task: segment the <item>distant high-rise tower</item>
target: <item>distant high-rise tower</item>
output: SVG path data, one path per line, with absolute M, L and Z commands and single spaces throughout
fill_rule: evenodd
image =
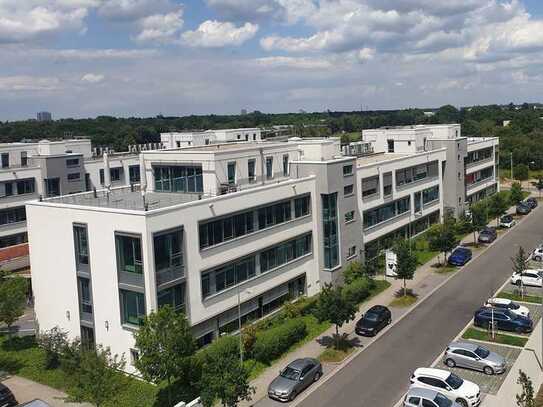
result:
M 247 113 L 247 109 L 241 109 L 241 115 L 246 115 Z
M 43 111 L 37 113 L 37 120 L 40 121 L 50 121 L 52 120 L 52 116 L 50 112 Z

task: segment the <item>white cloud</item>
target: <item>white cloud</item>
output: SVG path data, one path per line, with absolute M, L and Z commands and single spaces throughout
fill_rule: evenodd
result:
M 83 75 L 81 79 L 81 81 L 94 84 L 102 82 L 105 78 L 105 76 L 101 74 L 98 74 L 88 73 L 84 75 Z
M 159 51 L 154 49 L 34 49 L 22 51 L 33 56 L 40 56 L 68 60 L 115 60 L 128 59 L 132 60 L 137 59 L 141 59 L 155 56 L 159 54 Z
M 0 77 L 0 90 L 7 91 L 12 91 L 16 92 L 21 91 L 32 91 L 36 92 L 45 91 L 53 91 L 59 89 L 60 80 L 55 77 L 43 77 L 19 75 L 20 76 L 8 76 Z
M 164 43 L 174 41 L 179 33 L 184 24 L 183 15 L 183 9 L 179 9 L 166 14 L 157 14 L 146 17 L 140 20 L 139 24 L 141 28 L 140 33 L 136 36 L 136 40 L 142 42 L 151 41 Z
M 289 23 L 293 23 L 315 11 L 315 3 L 311 0 L 206 0 L 206 4 L 218 12 L 223 17 L 228 20 L 239 22 L 252 21 L 250 22 L 261 21 L 280 21 Z
M 201 24 L 195 31 L 185 31 L 182 35 L 185 44 L 192 47 L 210 47 L 239 46 L 254 36 L 258 30 L 258 24 L 247 23 L 237 28 L 232 22 L 221 22 L 213 20 L 207 20 Z
M 269 68 L 282 68 L 295 69 L 318 70 L 329 69 L 333 67 L 333 65 L 329 60 L 310 58 L 299 58 L 280 56 L 273 57 L 265 57 L 256 59 L 255 62 L 258 66 Z
M 118 21 L 133 21 L 153 15 L 158 14 L 166 14 L 174 10 L 175 6 L 172 1 L 168 0 L 105 0 L 99 8 L 98 13 L 102 16 L 108 19 Z

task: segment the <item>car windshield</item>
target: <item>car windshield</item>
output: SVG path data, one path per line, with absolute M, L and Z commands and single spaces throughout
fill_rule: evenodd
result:
M 509 222 L 513 219 L 512 218 L 511 216 L 505 216 L 503 217 L 502 218 L 502 222 Z
M 466 249 L 460 248 L 455 250 L 455 254 L 460 255 L 466 255 L 469 251 Z
M 483 359 L 487 358 L 490 352 L 486 349 L 482 347 L 477 347 L 475 351 L 475 354 Z
M 438 405 L 436 406 L 443 407 L 450 407 L 452 404 L 452 402 L 444 396 L 442 394 L 438 393 L 434 399 L 434 403 Z
M 290 367 L 286 367 L 281 373 L 280 376 L 287 379 L 292 380 L 298 380 L 298 379 L 300 375 L 300 371 L 294 369 Z
M 513 302 L 512 302 L 509 304 L 509 308 L 515 310 L 519 309 L 520 307 L 519 305 Z
M 446 380 L 446 383 L 454 389 L 458 389 L 463 383 L 463 380 L 459 377 L 453 373 L 451 373 Z
M 377 322 L 379 319 L 379 315 L 375 313 L 374 313 L 369 312 L 365 314 L 364 319 L 365 319 L 372 322 Z

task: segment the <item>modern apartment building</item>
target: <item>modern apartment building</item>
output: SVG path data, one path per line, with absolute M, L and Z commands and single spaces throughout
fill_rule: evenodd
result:
M 90 140 L 82 139 L 68 140 L 12 143 L 0 144 L 0 268 L 11 270 L 28 267 L 28 252 L 26 222 L 25 202 L 30 200 L 70 194 L 102 188 L 106 185 L 104 172 L 105 164 L 110 167 L 110 186 L 116 186 L 139 182 L 139 159 L 136 153 L 111 154 L 98 157 L 92 153 Z
M 318 293 L 324 283 L 342 283 L 342 269 L 351 261 L 374 255 L 398 236 L 414 236 L 441 219 L 445 204 L 444 196 L 449 144 L 423 143 L 411 151 L 406 139 L 382 144 L 379 138 L 360 148 L 354 148 L 355 155 L 343 155 L 337 139 L 292 139 L 287 142 L 251 142 L 211 144 L 140 153 L 141 185 L 54 197 L 27 203 L 27 211 L 36 315 L 41 330 L 59 326 L 71 336 L 108 345 L 114 353 L 136 356 L 133 335 L 144 315 L 167 303 L 186 313 L 199 344 L 203 346 L 222 334 L 237 331 L 239 323 L 256 320 L 276 310 L 287 300 Z M 417 145 L 423 141 L 416 138 L 410 142 Z
M 179 132 L 173 132 L 161 133 L 161 142 L 166 148 L 170 149 L 191 146 L 198 146 L 221 143 L 237 142 L 246 141 L 257 142 L 262 140 L 262 130 L 259 128 L 241 128 L 237 129 L 209 130 L 201 131 Z

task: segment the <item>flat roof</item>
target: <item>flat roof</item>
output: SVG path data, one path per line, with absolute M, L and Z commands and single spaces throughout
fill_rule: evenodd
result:
M 43 202 L 57 203 L 80 206 L 84 206 L 121 209 L 130 210 L 145 210 L 144 201 L 139 186 L 135 186 L 132 190 L 130 187 L 124 187 L 112 189 L 108 195 L 107 190 L 96 191 L 96 198 L 93 191 L 79 194 L 67 195 L 47 199 Z M 147 192 L 145 195 L 145 203 L 147 206 L 147 210 L 159 209 L 203 199 L 210 196 L 199 193 L 171 193 Z
M 293 143 L 278 143 L 260 142 L 256 143 L 251 141 L 246 142 L 237 142 L 213 144 L 198 146 L 180 147 L 180 148 L 164 150 L 153 150 L 156 152 L 164 152 L 168 153 L 183 152 L 211 152 L 234 151 L 240 151 L 253 150 L 261 148 L 288 147 L 293 149 Z
M 362 156 L 357 158 L 357 165 L 358 167 L 377 163 L 381 162 L 385 162 L 399 158 L 414 156 L 418 153 L 377 153 L 370 155 Z

